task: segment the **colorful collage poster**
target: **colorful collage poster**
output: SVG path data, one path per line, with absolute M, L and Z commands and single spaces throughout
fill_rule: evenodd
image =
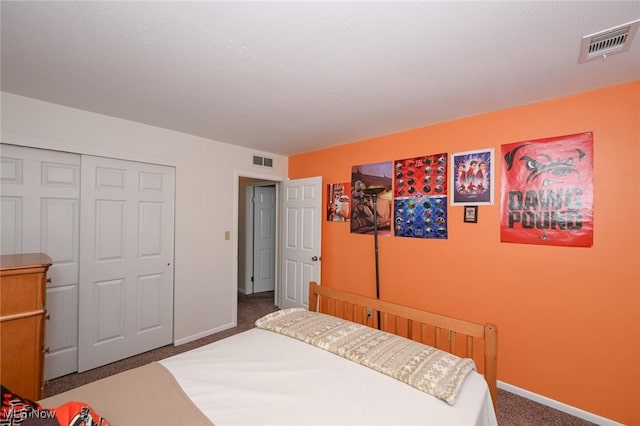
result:
M 453 153 L 451 156 L 450 196 L 452 205 L 492 205 L 494 202 L 494 151 L 492 147 L 490 149 Z
M 347 222 L 350 220 L 351 208 L 351 187 L 350 183 L 327 184 L 327 220 L 334 222 Z
M 439 154 L 394 161 L 394 235 L 401 237 L 447 239 L 447 185 L 448 153 Z
M 351 214 L 350 229 L 352 233 L 363 234 L 374 234 L 374 214 L 373 197 L 367 193 L 369 188 L 380 188 L 381 192 L 376 195 L 377 225 L 378 235 L 390 235 L 392 192 L 392 161 L 352 166 L 351 197 Z
M 506 144 L 501 146 L 502 167 L 501 190 L 501 241 L 505 242 L 544 245 L 585 247 L 591 247 L 593 243 L 593 134 L 589 132 L 579 134 Z

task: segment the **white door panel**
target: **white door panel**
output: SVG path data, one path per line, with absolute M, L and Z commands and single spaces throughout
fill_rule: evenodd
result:
M 321 177 L 307 178 L 283 182 L 282 266 L 282 286 L 280 308 L 300 307 L 308 308 L 308 286 L 310 281 L 320 282 L 321 237 L 322 209 L 322 184 Z
M 0 251 L 4 254 L 18 253 L 22 252 L 22 207 L 23 201 L 22 197 L 12 197 L 4 194 L 4 189 L 5 185 L 3 185 L 3 191 L 0 209 L 1 215 L 1 228 L 2 234 Z
M 46 335 L 47 344 L 50 351 L 45 360 L 45 376 L 49 375 L 52 378 L 65 374 L 77 371 L 78 311 L 78 284 L 57 286 L 48 289 L 46 303 L 48 312 L 52 312 L 52 319 L 47 322 Z
M 171 343 L 173 335 L 173 275 L 174 169 L 170 167 L 96 157 L 82 156 L 82 181 L 81 260 L 80 317 L 79 340 L 80 346 L 79 371 L 83 371 Z
M 254 250 L 253 258 L 254 262 L 253 272 L 254 282 L 253 291 L 258 292 L 273 291 L 275 288 L 275 249 L 276 245 L 275 230 L 275 206 L 276 192 L 275 187 L 264 187 L 256 186 L 254 189 L 254 236 L 253 240 Z
M 43 198 L 41 202 L 41 250 L 55 260 L 54 264 L 49 270 L 48 276 L 51 277 L 53 286 L 77 285 L 78 281 L 79 235 L 79 199 Z
M 46 308 L 50 317 L 45 326 L 45 345 L 50 349 L 45 358 L 45 378 L 50 379 L 77 371 L 77 307 L 79 243 L 80 156 L 75 154 L 1 144 L 2 171 L 1 236 L 1 250 L 3 254 L 43 252 L 50 256 L 53 263 L 47 274 L 51 281 L 47 286 L 47 301 Z

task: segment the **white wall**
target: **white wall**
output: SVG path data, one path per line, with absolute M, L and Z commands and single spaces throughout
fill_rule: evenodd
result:
M 288 157 L 255 151 L 215 141 L 151 126 L 35 100 L 3 92 L 1 96 L 2 142 L 27 146 L 176 166 L 175 273 L 175 316 L 174 341 L 181 344 L 236 325 L 237 271 L 237 250 L 236 237 L 232 231 L 231 240 L 224 240 L 224 232 L 237 230 L 236 206 L 238 194 L 238 176 L 250 176 L 278 180 L 286 178 L 288 171 Z M 265 154 L 274 160 L 274 169 L 251 166 L 253 153 Z

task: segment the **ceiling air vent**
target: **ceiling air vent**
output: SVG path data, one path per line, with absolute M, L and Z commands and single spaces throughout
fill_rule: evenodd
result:
M 589 35 L 583 36 L 579 61 L 581 63 L 600 58 L 604 59 L 610 55 L 620 53 L 627 51 L 630 47 L 640 24 L 640 19 L 628 23 Z

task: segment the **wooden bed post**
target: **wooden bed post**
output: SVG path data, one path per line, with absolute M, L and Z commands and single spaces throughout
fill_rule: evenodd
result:
M 484 355 L 485 369 L 484 374 L 490 390 L 491 396 L 495 410 L 497 410 L 497 327 L 492 324 L 485 324 L 485 351 Z
M 309 311 L 315 312 L 319 312 L 318 309 L 318 296 L 315 291 L 315 287 L 319 286 L 316 282 L 312 281 L 309 284 Z

